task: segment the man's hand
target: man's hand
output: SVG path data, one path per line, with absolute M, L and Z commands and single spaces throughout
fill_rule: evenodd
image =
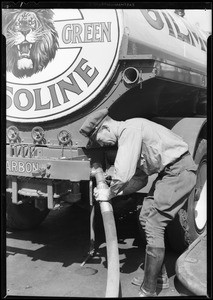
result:
M 109 188 L 99 189 L 95 187 L 94 189 L 94 193 L 93 193 L 96 200 L 97 201 L 109 201 L 111 199 L 110 194 L 110 190 Z

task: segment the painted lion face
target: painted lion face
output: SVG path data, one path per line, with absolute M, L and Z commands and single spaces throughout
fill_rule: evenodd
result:
M 2 25 L 3 33 L 6 38 L 6 63 L 7 71 L 12 72 L 17 78 L 28 77 L 43 70 L 54 57 L 58 48 L 58 34 L 54 27 L 52 19 L 54 13 L 49 9 L 4 9 L 2 15 L 3 27 Z

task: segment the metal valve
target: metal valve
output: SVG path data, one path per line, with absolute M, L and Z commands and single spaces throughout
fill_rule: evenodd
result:
M 19 131 L 17 127 L 15 126 L 10 126 L 7 130 L 7 136 L 9 140 L 13 142 L 17 140 L 18 140 L 19 136 Z
M 34 141 L 37 143 L 42 141 L 44 137 L 44 131 L 42 127 L 37 126 L 33 128 L 31 134 L 31 135 Z
M 60 131 L 58 135 L 58 139 L 61 144 L 65 145 L 69 143 L 70 143 L 71 139 L 71 135 L 68 131 L 64 130 Z

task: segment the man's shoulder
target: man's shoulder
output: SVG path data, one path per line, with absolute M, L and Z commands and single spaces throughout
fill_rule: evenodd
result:
M 146 124 L 146 119 L 142 118 L 132 118 L 127 120 L 124 122 L 124 124 L 125 126 L 130 128 L 133 127 L 133 128 L 136 127 L 140 127 L 141 129 L 141 127 L 145 122 Z
M 142 123 L 146 120 L 143 118 L 131 118 L 129 119 L 128 119 L 124 122 L 127 124 L 131 124 Z

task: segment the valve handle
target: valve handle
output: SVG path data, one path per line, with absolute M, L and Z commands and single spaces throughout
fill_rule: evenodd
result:
M 46 173 L 46 169 L 44 168 L 39 168 L 39 169 L 32 172 L 32 175 L 36 177 L 37 176 L 44 176 Z

